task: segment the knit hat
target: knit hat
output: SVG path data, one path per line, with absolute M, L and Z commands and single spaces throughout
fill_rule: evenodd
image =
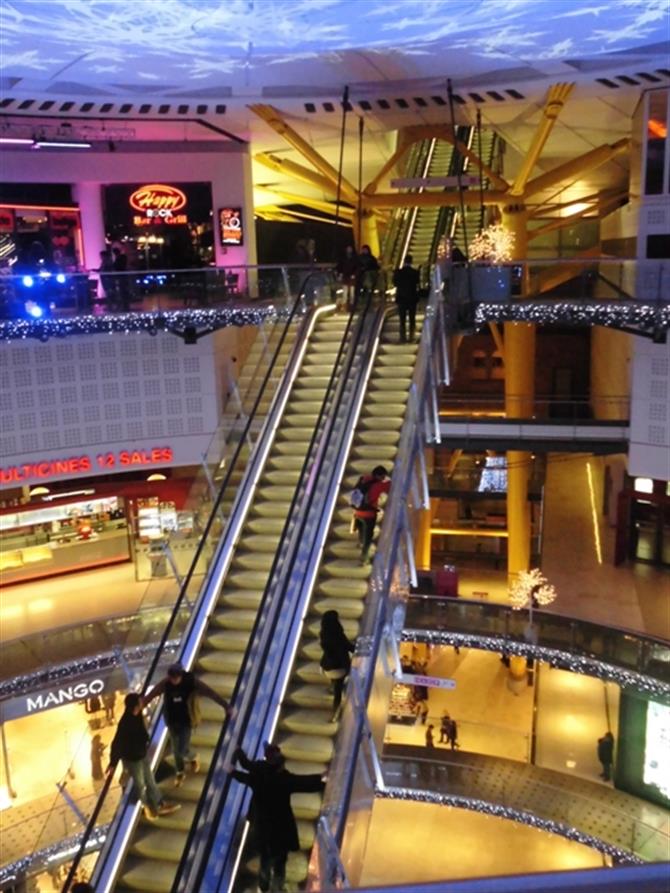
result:
M 167 671 L 167 675 L 173 677 L 179 676 L 184 674 L 185 670 L 183 664 L 180 662 L 175 662 L 169 666 Z

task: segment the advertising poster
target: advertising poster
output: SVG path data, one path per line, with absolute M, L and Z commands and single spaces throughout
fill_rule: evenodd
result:
M 242 209 L 238 207 L 228 207 L 219 209 L 220 236 L 222 245 L 227 246 L 241 246 L 243 242 Z

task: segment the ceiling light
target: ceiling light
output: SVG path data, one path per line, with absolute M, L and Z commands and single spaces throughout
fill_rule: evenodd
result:
M 29 138 L 14 137 L 10 137 L 0 136 L 0 144 L 25 145 L 33 145 L 33 139 Z
M 41 496 L 46 495 L 50 493 L 50 488 L 43 486 L 36 486 L 29 491 L 29 497 L 37 496 Z
M 167 480 L 166 475 L 159 473 L 153 473 L 147 477 L 147 481 L 156 481 Z
M 64 141 L 43 139 L 45 140 L 36 140 L 33 145 L 34 148 L 57 148 L 80 149 L 87 149 L 92 147 L 91 142 Z
M 91 495 L 95 493 L 95 489 L 81 489 L 83 490 L 78 490 L 55 494 L 43 497 L 43 501 L 51 502 L 55 499 L 59 499 L 69 497 L 83 495 Z

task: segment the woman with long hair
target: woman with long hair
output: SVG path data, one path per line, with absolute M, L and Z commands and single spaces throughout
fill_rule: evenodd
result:
M 350 670 L 351 662 L 350 655 L 354 650 L 354 646 L 347 637 L 340 622 L 338 612 L 334 610 L 328 610 L 322 616 L 320 632 L 320 642 L 323 652 L 320 664 L 322 671 L 332 684 L 333 688 L 333 715 L 331 721 L 336 723 L 341 713 L 341 704 L 344 685 Z

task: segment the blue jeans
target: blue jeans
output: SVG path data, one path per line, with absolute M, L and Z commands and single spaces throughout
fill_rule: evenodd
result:
M 183 772 L 185 768 L 185 762 L 195 760 L 195 754 L 191 749 L 191 740 L 192 728 L 189 726 L 177 726 L 173 727 L 169 727 L 169 731 L 176 770 L 178 772 Z
M 156 812 L 163 799 L 162 794 L 156 783 L 150 764 L 149 756 L 147 755 L 142 760 L 132 761 L 123 760 L 123 766 L 125 770 L 131 777 L 137 790 L 141 802 Z

